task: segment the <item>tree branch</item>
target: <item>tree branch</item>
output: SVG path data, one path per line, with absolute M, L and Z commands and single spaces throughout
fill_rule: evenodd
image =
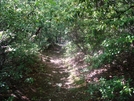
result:
M 125 10 L 124 11 L 120 11 L 114 10 L 118 13 L 120 13 L 116 16 L 118 17 L 122 16 L 121 15 L 129 10 L 134 7 L 134 5 L 132 6 L 131 6 Z
M 43 28 L 41 27 L 43 26 L 39 27 L 35 33 L 36 37 L 40 32 L 40 30 Z

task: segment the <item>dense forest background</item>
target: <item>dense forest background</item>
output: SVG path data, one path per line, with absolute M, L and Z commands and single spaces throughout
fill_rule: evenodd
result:
M 47 50 L 54 49 L 57 47 L 62 47 L 65 55 L 71 57 L 76 56 L 79 51 L 85 56 L 83 58 L 87 65 L 88 64 L 87 68 L 90 72 L 95 69 L 106 68 L 110 71 L 106 76 L 102 76 L 99 78 L 99 82 L 93 83 L 95 82 L 89 83 L 88 81 L 87 87 L 85 91 L 88 92 L 89 97 L 85 100 L 79 100 L 82 101 L 130 101 L 134 100 L 134 78 L 133 74 L 134 70 L 134 1 L 132 0 L 0 0 L 0 96 L 3 101 L 16 101 L 14 97 L 10 92 L 13 88 L 13 85 L 19 84 L 23 84 L 28 83 L 29 85 L 34 82 L 34 78 L 27 75 L 34 72 L 35 68 L 40 68 L 40 55 Z M 38 99 L 36 99 L 31 101 L 42 101 Z M 74 101 L 79 101 L 77 100 L 71 100 Z

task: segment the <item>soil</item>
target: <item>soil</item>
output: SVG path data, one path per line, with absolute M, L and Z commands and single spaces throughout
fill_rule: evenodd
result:
M 81 76 L 82 75 L 78 74 L 78 68 L 74 68 L 76 67 L 76 63 L 78 65 L 79 64 L 79 68 L 84 68 L 85 64 L 84 66 L 80 65 L 81 63 L 77 63 L 76 61 L 74 58 L 65 57 L 63 53 L 60 50 L 56 49 L 55 50 L 51 50 L 43 52 L 39 57 L 40 57 L 41 62 L 35 67 L 31 73 L 27 75 L 27 78 L 32 78 L 31 81 L 27 82 L 24 81 L 27 81 L 23 79 L 21 85 L 15 84 L 12 87 L 13 90 L 10 91 L 10 95 L 14 97 L 14 100 L 12 101 L 87 101 L 88 95 L 85 91 L 87 89 L 86 82 L 82 80 L 83 81 L 78 84 L 76 82 L 80 80 Z
M 26 82 L 26 78 L 25 80 L 22 80 L 22 84 L 18 83 L 21 85 L 15 84 L 14 83 L 13 90 L 9 91 L 9 94 L 14 97 L 14 100 L 12 101 L 89 101 L 90 95 L 86 92 L 88 88 L 87 85 L 90 83 L 94 82 L 98 82 L 99 78 L 104 77 L 111 78 L 115 75 L 124 75 L 122 74 L 123 72 L 122 71 L 120 72 L 116 70 L 112 70 L 108 68 L 108 65 L 99 69 L 95 69 L 91 71 L 90 71 L 86 68 L 91 64 L 86 64 L 83 59 L 84 58 L 84 54 L 80 52 L 75 55 L 75 57 L 65 57 L 63 53 L 60 49 L 55 49 L 47 51 L 44 52 L 39 56 L 41 61 L 33 70 L 27 77 L 27 78 L 31 78 L 31 82 Z M 129 73 L 125 73 L 126 75 L 130 75 L 130 71 Z M 95 100 L 90 100 L 90 101 L 94 101 Z

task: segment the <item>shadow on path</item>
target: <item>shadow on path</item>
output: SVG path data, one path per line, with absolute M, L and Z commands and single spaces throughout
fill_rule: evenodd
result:
M 66 58 L 64 58 L 63 54 L 57 51 L 48 51 L 41 54 L 41 58 L 42 62 L 40 66 L 36 68 L 36 72 L 30 74 L 29 77 L 35 78 L 34 79 L 34 83 L 33 83 L 26 85 L 21 85 L 18 89 L 18 86 L 14 92 L 17 92 L 13 94 L 14 97 L 15 95 L 17 99 L 14 101 L 89 101 L 84 99 L 87 98 L 88 98 L 86 93 L 84 92 L 86 88 L 87 87 L 77 88 L 74 84 L 74 82 L 72 78 L 70 78 L 71 72 L 73 71 L 70 71 L 67 64 L 66 63 Z

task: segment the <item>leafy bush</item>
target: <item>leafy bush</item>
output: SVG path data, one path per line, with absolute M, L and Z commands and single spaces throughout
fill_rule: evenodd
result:
M 26 78 L 25 82 L 31 84 L 34 82 L 34 78 L 30 77 L 28 78 Z
M 78 49 L 76 45 L 74 43 L 70 42 L 69 41 L 65 48 L 66 49 L 66 53 L 64 54 L 67 56 L 74 56 L 75 54 L 76 52 L 77 54 L 77 49 Z
M 35 44 L 21 44 L 21 45 L 16 43 L 15 45 L 9 45 L 7 49 L 4 51 L 7 51 L 6 58 L 5 62 L 3 64 L 3 68 L 1 68 L 0 75 L 0 89 L 1 89 L 0 93 L 7 92 L 7 90 L 9 90 L 12 85 L 13 82 L 13 85 L 16 81 L 16 83 L 21 81 L 19 80 L 23 78 L 23 76 L 24 76 L 29 72 L 31 72 L 31 68 L 36 62 L 38 51 L 38 46 Z
M 99 101 L 101 100 L 106 101 L 124 101 L 129 100 L 129 99 L 131 96 L 134 90 L 134 88 L 129 85 L 131 80 L 127 80 L 127 82 L 122 76 L 121 78 L 115 77 L 113 79 L 109 80 L 103 79 L 105 78 L 100 78 L 99 82 L 94 84 L 90 84 L 88 87 L 88 91 L 91 97 L 91 99 L 95 99 Z
M 92 67 L 97 68 L 104 64 L 110 64 L 108 63 L 112 64 L 113 61 L 117 61 L 119 63 L 119 62 L 122 63 L 122 64 L 120 64 L 120 65 L 123 65 L 123 64 L 123 60 L 124 62 L 127 58 L 131 58 L 129 54 L 133 54 L 133 52 L 134 54 L 133 47 L 131 47 L 132 41 L 134 40 L 134 36 L 133 35 L 123 34 L 122 32 L 122 35 L 114 37 L 114 38 L 107 39 L 103 41 L 101 45 L 104 48 L 102 48 L 103 50 L 100 49 L 100 50 L 94 52 L 92 56 L 89 55 L 88 57 L 91 57 L 86 59 L 86 60 L 90 60 L 91 61 L 88 61 L 92 63 Z M 127 60 L 128 63 L 131 60 Z M 118 66 L 119 64 L 117 64 Z

